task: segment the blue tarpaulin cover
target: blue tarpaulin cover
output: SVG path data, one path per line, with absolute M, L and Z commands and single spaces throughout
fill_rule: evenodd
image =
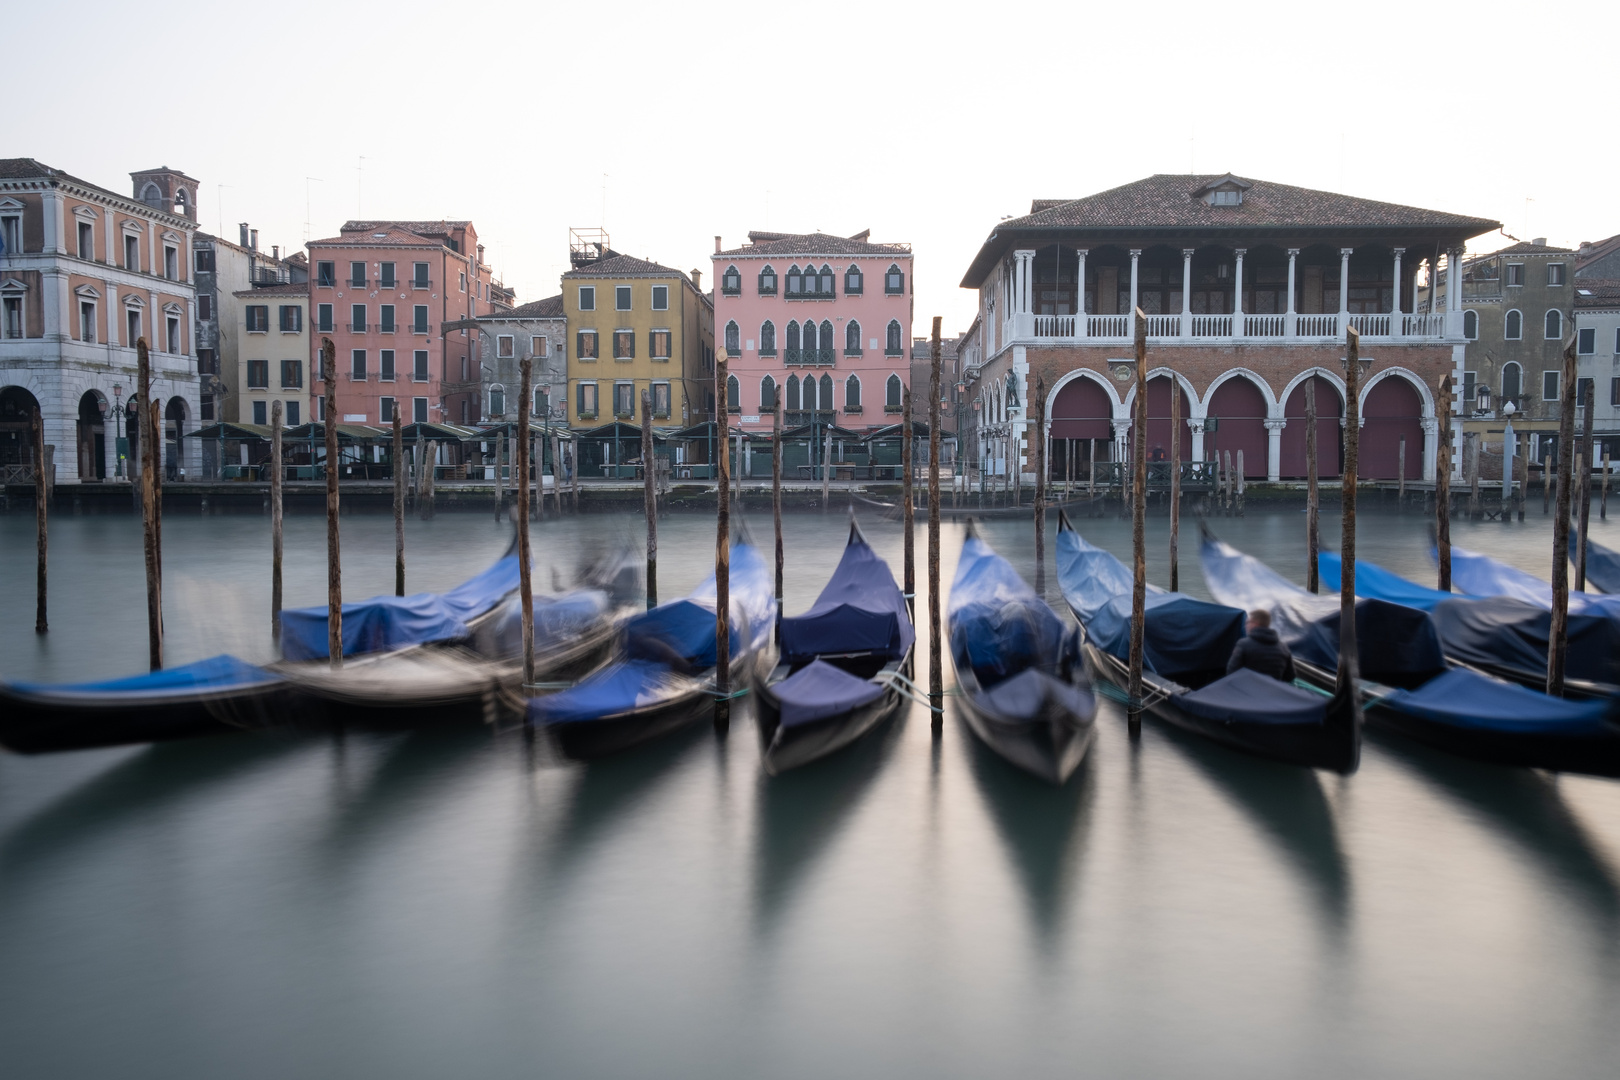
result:
M 1410 581 L 1382 567 L 1358 558 L 1356 562 L 1355 587 L 1357 596 L 1398 603 L 1430 612 L 1437 604 L 1456 599 L 1457 593 L 1429 588 Z M 1320 581 L 1323 590 L 1336 595 L 1341 587 L 1340 575 L 1341 557 L 1337 552 L 1321 551 L 1318 560 Z
M 846 546 L 839 564 L 813 606 L 804 615 L 782 618 L 780 641 L 784 660 L 797 664 L 825 654 L 869 653 L 891 659 L 901 659 L 914 641 L 914 632 L 902 593 L 886 564 L 857 533 Z
M 1180 593 L 1170 593 L 1150 585 L 1146 599 L 1144 635 L 1144 668 L 1178 682 L 1196 674 L 1223 671 L 1235 645 L 1244 633 L 1244 610 L 1197 600 Z M 1069 528 L 1058 532 L 1056 558 L 1060 588 L 1096 647 L 1120 659 L 1128 659 L 1133 585 L 1133 574 L 1111 553 L 1093 545 Z
M 1586 547 L 1586 576 L 1588 584 L 1601 590 L 1606 594 L 1620 594 L 1620 553 L 1597 543 L 1588 536 Z M 1570 530 L 1571 560 L 1575 559 L 1579 552 L 1577 530 Z
M 1253 723 L 1283 725 L 1319 725 L 1324 722 L 1331 699 L 1299 688 L 1247 668 L 1240 669 L 1200 689 L 1172 695 L 1171 701 L 1185 712 L 1219 722 Z
M 1457 598 L 1436 606 L 1431 615 L 1445 643 L 1446 653 L 1458 662 L 1496 667 L 1533 677 L 1547 670 L 1551 613 L 1546 608 L 1510 597 L 1487 598 Z M 1571 678 L 1610 684 L 1620 683 L 1620 620 L 1599 612 L 1569 613 L 1567 624 L 1566 674 Z
M 875 701 L 884 693 L 884 688 L 877 683 L 859 678 L 825 661 L 815 660 L 774 686 L 773 690 L 780 703 L 780 723 L 785 726 L 808 723 L 840 715 Z
M 1479 597 L 1507 596 L 1550 609 L 1552 605 L 1551 586 L 1537 577 L 1486 555 L 1452 545 L 1452 584 L 1462 592 Z M 1620 597 L 1570 591 L 1568 612 L 1601 611 L 1620 618 Z
M 533 597 L 533 617 L 536 651 L 567 641 L 596 627 L 609 613 L 611 602 L 605 592 L 595 589 L 584 589 L 562 594 Z M 521 598 L 512 595 L 503 603 L 494 625 L 495 648 L 499 656 L 517 656 L 522 650 L 522 629 Z
M 1077 653 L 1077 639 L 1045 602 L 1039 598 L 1010 565 L 979 538 L 971 535 L 964 545 L 947 607 L 951 648 L 958 663 L 970 666 L 981 685 L 987 688 L 1031 666 L 1043 666 L 1055 670 L 1066 659 L 1072 661 Z
M 1620 730 L 1610 720 L 1614 705 L 1613 701 L 1568 701 L 1459 668 L 1440 676 L 1414 691 L 1397 691 L 1382 700 L 1380 706 L 1428 720 L 1464 728 L 1523 734 L 1527 733 L 1569 736 L 1620 734 Z
M 1090 715 L 1095 705 L 1095 698 L 1091 692 L 1059 679 L 1043 670 L 1028 668 L 984 690 L 980 698 L 981 704 L 1005 717 L 1028 717 L 1041 715 L 1046 709 L 1047 701 L 1053 701 L 1064 712 L 1084 716 Z
M 281 681 L 275 674 L 228 654 L 224 654 L 189 664 L 138 675 L 108 680 L 71 684 L 53 684 L 18 682 L 9 684 L 14 691 L 21 693 L 71 694 L 78 696 L 104 696 L 114 699 L 128 699 L 143 696 L 166 696 L 192 691 L 202 693 L 234 690 Z
M 634 659 L 611 664 L 566 690 L 532 699 L 530 703 L 530 718 L 537 722 L 548 723 L 588 722 L 616 716 L 672 700 L 692 690 L 695 679 L 675 673 L 667 664 L 652 660 Z M 711 642 L 713 637 L 714 616 L 711 611 L 709 618 Z

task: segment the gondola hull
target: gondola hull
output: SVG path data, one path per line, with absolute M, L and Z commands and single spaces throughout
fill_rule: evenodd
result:
M 295 690 L 279 682 L 233 690 L 148 697 L 139 700 L 103 698 L 61 693 L 26 693 L 0 685 L 0 746 L 17 753 L 33 754 L 165 741 L 227 733 L 270 723 L 277 717 L 292 714 L 307 704 Z
M 1620 727 L 1608 733 L 1589 736 L 1571 736 L 1473 731 L 1434 721 L 1393 708 L 1375 707 L 1366 711 L 1367 722 L 1374 727 L 1393 732 L 1459 756 L 1497 764 L 1620 778 Z
M 762 746 L 762 764 L 768 774 L 775 775 L 806 765 L 846 747 L 894 715 L 902 704 L 903 696 L 898 685 L 888 680 L 882 694 L 872 702 L 820 720 L 784 726 L 781 722 L 782 704 L 774 689 L 783 673 L 779 667 L 756 691 L 756 714 Z M 905 668 L 905 661 L 888 664 L 884 671 L 897 673 Z
M 1093 743 L 1095 734 L 1094 717 L 1078 714 L 1049 699 L 1045 707 L 1031 717 L 1009 720 L 979 705 L 976 692 L 969 692 L 967 685 L 972 679 L 958 668 L 959 693 L 953 698 L 957 715 L 986 747 L 1011 764 L 1053 785 L 1062 786 L 1078 767 Z

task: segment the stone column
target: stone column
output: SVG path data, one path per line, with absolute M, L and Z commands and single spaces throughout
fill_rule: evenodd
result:
M 1463 249 L 1459 247 L 1448 250 L 1448 263 L 1446 276 L 1447 284 L 1447 312 L 1460 312 L 1462 307 L 1462 271 Z
M 43 330 L 46 341 L 65 342 L 71 335 L 71 321 L 68 316 L 70 291 L 68 271 L 58 264 L 52 264 L 41 273 Z
M 1422 454 L 1423 466 L 1423 476 L 1430 479 L 1434 477 L 1438 451 L 1438 437 L 1440 430 L 1440 419 L 1433 417 L 1425 417 L 1420 421 L 1424 433 Z
M 1394 287 L 1394 296 L 1392 314 L 1397 322 L 1403 311 L 1402 284 L 1402 258 L 1406 248 L 1398 247 L 1393 249 L 1394 254 L 1393 263 Z M 1391 325 L 1391 335 L 1400 334 L 1399 325 Z
M 1138 305 L 1138 266 L 1141 249 L 1130 249 L 1129 253 L 1131 262 L 1130 269 L 1130 309 L 1127 313 L 1128 319 L 1125 336 L 1130 337 L 1134 336 L 1134 326 L 1130 320 L 1134 318 L 1134 313 Z
M 1339 297 L 1339 324 L 1337 328 L 1337 335 L 1342 336 L 1348 324 L 1348 304 L 1349 264 L 1353 248 L 1340 248 L 1341 266 Z
M 1190 296 L 1192 280 L 1191 265 L 1194 249 L 1182 249 L 1183 261 L 1183 281 L 1181 313 L 1181 337 L 1185 339 L 1192 337 L 1192 316 L 1190 304 Z
M 1275 483 L 1280 480 L 1280 455 L 1282 431 L 1286 425 L 1286 418 L 1272 418 L 1262 421 L 1268 433 L 1268 455 L 1267 474 L 1269 482 Z
M 1128 459 L 1129 445 L 1129 435 L 1132 424 L 1132 420 L 1128 417 L 1124 419 L 1115 419 L 1111 420 L 1114 436 L 1114 462 L 1124 462 Z
M 1200 463 L 1204 462 L 1204 418 L 1190 418 L 1188 422 L 1191 432 L 1191 460 Z
M 63 218 L 65 205 L 61 193 L 55 190 L 47 190 L 42 193 L 42 214 L 43 238 L 42 254 L 64 254 L 66 245 L 63 236 L 64 223 Z M 77 460 L 76 453 L 73 460 Z
M 1293 338 L 1297 336 L 1297 317 L 1295 296 L 1296 282 L 1296 267 L 1297 259 L 1300 249 L 1294 248 L 1287 249 L 1288 261 L 1287 298 L 1284 332 L 1286 337 Z
M 1234 250 L 1235 260 L 1235 272 L 1233 317 L 1232 332 L 1235 337 L 1245 336 L 1243 301 L 1242 295 L 1243 287 L 1243 260 L 1247 249 L 1237 248 Z
M 1077 290 L 1075 336 L 1082 339 L 1088 336 L 1086 323 L 1087 313 L 1085 298 L 1086 270 L 1086 264 L 1088 249 L 1078 249 L 1077 254 Z

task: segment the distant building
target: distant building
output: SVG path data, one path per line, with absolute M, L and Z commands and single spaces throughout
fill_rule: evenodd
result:
M 1601 440 L 1601 447 L 1612 459 L 1620 458 L 1620 279 L 1578 278 L 1574 284 L 1574 312 L 1578 359 L 1578 376 L 1582 382 L 1582 399 L 1594 401 L 1594 432 Z
M 485 419 L 490 423 L 518 419 L 522 359 L 531 358 L 532 395 L 531 416 L 537 423 L 567 424 L 567 338 L 562 294 L 477 318 Z
M 307 421 L 309 345 L 308 282 L 268 285 L 234 292 L 230 311 L 239 357 L 233 379 L 239 391 L 234 395 L 239 411 L 234 420 L 261 425 L 269 424 L 274 400 L 283 401 L 283 426 L 296 427 Z
M 964 335 L 941 338 L 941 436 L 954 436 L 959 430 L 957 409 L 960 397 L 957 387 L 960 375 L 959 351 Z M 932 365 L 931 338 L 917 337 L 912 339 L 909 384 L 913 391 L 914 419 L 926 419 L 929 408 L 928 392 L 931 382 Z
M 1583 241 L 1577 251 L 1575 261 L 1575 277 L 1588 278 L 1599 280 L 1620 280 L 1620 233 L 1607 239 L 1595 242 Z
M 31 460 L 29 425 L 36 408 L 43 413 L 45 443 L 56 447 L 54 460 L 57 482 L 93 482 L 127 475 L 138 466 L 137 428 L 133 426 L 137 338 L 149 342 L 154 399 L 163 402 L 165 436 L 162 457 L 168 475 L 197 474 L 198 449 L 183 436 L 195 428 L 200 406 L 194 339 L 193 237 L 196 232 L 197 180 L 167 168 L 131 173 L 133 195 L 121 195 L 29 158 L 0 159 L 0 466 L 19 466 Z M 119 445 L 127 446 L 126 462 L 119 462 Z

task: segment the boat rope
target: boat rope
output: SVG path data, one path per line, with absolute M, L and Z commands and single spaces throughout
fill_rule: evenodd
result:
M 1102 696 L 1122 705 L 1144 709 L 1148 709 L 1169 698 L 1169 693 L 1158 691 L 1148 691 L 1139 702 L 1134 701 L 1127 691 L 1110 682 L 1103 681 L 1096 683 L 1096 690 Z
M 746 695 L 750 692 L 749 688 L 746 687 L 727 694 L 711 693 L 711 697 L 716 701 L 726 701 L 738 699 Z
M 577 684 L 570 681 L 539 681 L 531 683 L 524 683 L 521 687 L 525 690 L 556 690 L 572 688 Z
M 875 677 L 874 681 L 889 684 L 902 696 L 934 713 L 943 713 L 943 708 L 934 706 L 921 687 L 914 682 L 898 672 L 891 672 Z M 942 695 L 947 694 L 955 694 L 959 691 L 955 687 L 941 691 Z

